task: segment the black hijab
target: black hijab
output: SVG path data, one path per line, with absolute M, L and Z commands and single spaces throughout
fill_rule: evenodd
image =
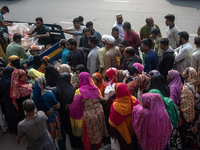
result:
M 61 73 L 59 77 L 58 78 L 57 84 L 55 89 L 52 90 L 55 95 L 57 99 L 61 104 L 61 106 L 63 106 L 67 104 L 71 104 L 73 100 L 75 92 L 75 90 L 74 86 L 70 83 L 71 75 L 65 72 L 66 73 Z
M 57 81 L 59 76 L 59 72 L 56 70 L 52 64 L 50 64 L 46 66 L 46 68 L 45 77 L 47 82 L 47 86 L 53 87 L 56 86 Z
M 1 84 L 0 82 L 1 89 L 4 94 L 8 93 L 9 96 L 10 94 L 9 95 L 10 91 L 11 79 L 12 72 L 14 71 L 14 68 L 11 66 L 7 66 L 7 68 L 6 66 L 2 73 Z
M 167 83 L 164 79 L 163 76 L 160 75 L 160 74 L 156 74 L 152 76 L 151 79 L 151 89 L 157 89 L 161 92 L 164 97 L 170 97 L 170 88 L 169 88 Z
M 42 63 L 42 59 L 41 61 L 40 55 L 36 54 L 35 56 L 34 54 L 33 63 L 33 68 L 37 70 L 41 65 Z

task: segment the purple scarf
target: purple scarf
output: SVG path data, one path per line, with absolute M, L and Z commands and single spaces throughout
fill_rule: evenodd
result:
M 183 84 L 182 84 L 180 76 L 178 71 L 174 70 L 169 70 L 171 71 L 168 71 L 169 76 L 171 77 L 171 81 L 168 86 L 169 86 L 170 90 L 170 98 L 175 104 L 179 104 L 180 102 L 181 91 L 183 86 Z
M 79 76 L 79 88 L 82 98 L 87 98 L 85 99 L 89 98 L 93 99 L 94 98 L 100 98 L 100 96 L 99 89 L 97 88 L 93 82 L 92 78 L 91 78 L 89 73 L 85 72 L 81 72 Z

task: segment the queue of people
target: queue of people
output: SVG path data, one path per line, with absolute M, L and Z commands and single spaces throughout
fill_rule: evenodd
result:
M 151 149 L 164 150 L 181 149 L 187 145 L 194 149 L 200 146 L 199 98 L 200 86 L 199 80 L 200 76 L 200 62 L 199 57 L 200 35 L 196 36 L 194 40 L 197 49 L 193 50 L 192 46 L 189 42 L 189 34 L 185 31 L 179 32 L 175 24 L 175 16 L 171 14 L 165 16 L 167 26 L 169 26 L 167 32 L 167 37 L 163 37 L 158 25 L 154 24 L 154 20 L 150 17 L 146 18 L 146 24 L 141 28 L 139 36 L 131 27 L 131 23 L 123 20 L 122 14 L 117 14 L 115 23 L 110 34 L 101 36 L 101 34 L 93 28 L 93 24 L 90 20 L 84 27 L 84 20 L 81 16 L 73 20 L 74 27 L 67 29 L 63 29 L 63 32 L 73 35 L 73 38 L 60 40 L 59 46 L 62 50 L 62 57 L 58 61 L 51 63 L 48 55 L 42 58 L 38 55 L 34 55 L 32 68 L 27 68 L 25 63 L 21 69 L 21 56 L 24 60 L 29 57 L 20 44 L 20 34 L 14 34 L 14 41 L 8 46 L 6 55 L 8 64 L 2 59 L 0 59 L 1 72 L 0 86 L 2 102 L 0 112 L 0 124 L 4 132 L 13 133 L 17 135 L 17 142 L 20 144 L 21 137 L 25 136 L 28 142 L 27 148 L 30 150 L 37 150 L 41 149 L 52 150 L 56 149 L 55 144 L 56 140 L 59 150 L 66 150 L 66 134 L 68 134 L 70 142 L 72 148 L 83 148 L 86 150 L 106 148 L 117 150 L 142 150 Z M 36 19 L 37 28 L 32 32 L 37 32 L 38 38 L 42 38 L 39 42 L 50 44 L 50 36 L 41 17 Z

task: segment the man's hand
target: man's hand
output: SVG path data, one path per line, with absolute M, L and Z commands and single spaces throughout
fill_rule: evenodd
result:
M 40 38 L 40 35 L 36 35 L 37 38 Z

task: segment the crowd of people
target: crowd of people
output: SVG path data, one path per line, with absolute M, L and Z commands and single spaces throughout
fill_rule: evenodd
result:
M 25 51 L 20 45 L 21 34 L 16 33 L 13 37 L 13 42 L 9 44 L 6 51 L 6 60 L 0 58 L 1 73 L 0 86 L 2 103 L 0 109 L 0 124 L 4 132 L 13 133 L 17 135 L 17 142 L 20 144 L 21 137 L 26 136 L 28 144 L 27 146 L 28 150 L 55 150 L 55 141 L 57 141 L 59 150 L 66 150 L 66 133 L 69 137 L 70 143 L 72 148 L 84 148 L 85 150 L 98 149 L 102 147 L 117 150 L 144 150 L 148 149 L 159 150 L 180 150 L 186 145 L 194 149 L 200 147 L 200 121 L 199 117 L 200 105 L 200 99 L 199 95 L 200 91 L 200 53 L 199 49 L 200 45 L 200 27 L 198 28 L 197 35 L 194 40 L 197 49 L 194 49 L 189 41 L 189 34 L 185 31 L 179 32 L 175 24 L 175 17 L 172 13 L 165 16 L 167 28 L 167 38 L 163 37 L 158 25 L 154 24 L 154 20 L 150 17 L 146 18 L 146 23 L 141 29 L 139 35 L 132 29 L 130 23 L 123 20 L 122 14 L 117 14 L 115 23 L 110 34 L 106 35 L 102 35 L 93 28 L 93 23 L 90 21 L 84 25 L 84 20 L 81 16 L 73 20 L 74 27 L 61 30 L 64 32 L 73 35 L 73 38 L 60 40 L 59 46 L 62 50 L 62 58 L 52 63 L 47 55 L 42 58 L 38 55 L 33 56 L 33 67 L 28 69 L 26 63 L 22 63 L 20 57 L 28 58 L 25 52 L 16 54 L 16 51 Z M 38 32 L 38 38 L 44 43 L 49 44 L 49 32 L 43 24 L 43 19 L 40 17 L 35 19 L 37 26 L 34 32 Z M 0 44 L 2 45 L 1 35 L 0 31 Z M 8 7 L 2 7 L 5 9 L 9 12 Z

